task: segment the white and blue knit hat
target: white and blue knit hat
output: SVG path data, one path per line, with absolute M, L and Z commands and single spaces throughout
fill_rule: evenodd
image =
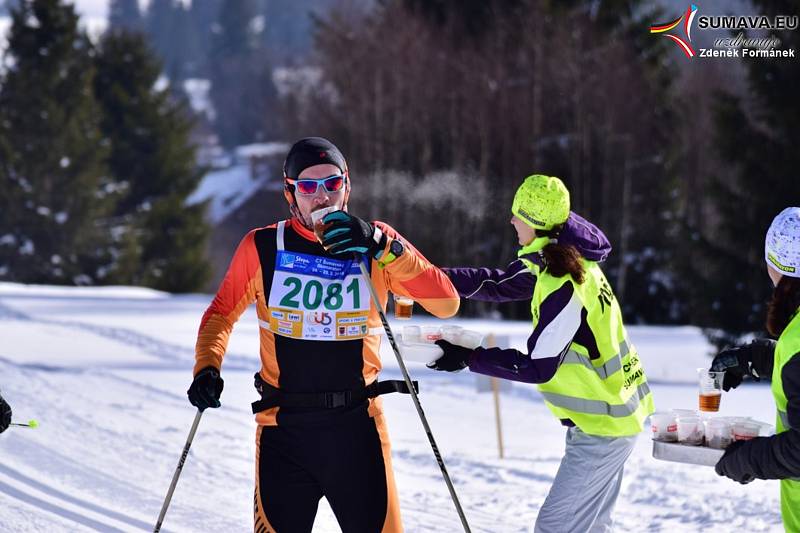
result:
M 765 259 L 769 266 L 783 275 L 791 277 L 800 278 L 800 207 L 788 207 L 776 216 L 768 229 L 765 242 Z

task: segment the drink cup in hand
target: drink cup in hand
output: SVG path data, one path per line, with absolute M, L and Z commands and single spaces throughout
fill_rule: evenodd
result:
M 312 212 L 311 215 L 313 228 L 316 238 L 322 244 L 323 234 L 328 225 L 322 222 L 323 218 L 328 214 L 339 210 L 339 208 L 334 206 L 330 206 Z
M 700 368 L 698 372 L 699 398 L 699 410 L 707 412 L 717 412 L 720 405 L 724 372 L 712 372 L 706 369 Z
M 394 315 L 396 319 L 406 320 L 412 318 L 414 300 L 410 298 L 404 296 L 394 295 L 395 307 L 395 313 Z

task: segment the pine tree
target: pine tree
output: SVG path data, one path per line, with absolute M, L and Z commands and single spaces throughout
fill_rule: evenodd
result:
M 186 197 L 194 191 L 202 177 L 202 171 L 196 167 L 194 149 L 189 139 L 192 126 L 185 107 L 172 99 L 168 91 L 153 88 L 162 69 L 142 35 L 113 30 L 102 37 L 97 58 L 96 96 L 103 109 L 102 129 L 110 143 L 109 168 L 123 195 L 117 204 L 115 213 L 117 246 L 120 250 L 115 273 L 119 282 L 145 285 L 164 290 L 180 292 L 198 289 L 207 278 L 209 267 L 204 256 L 209 229 L 204 220 L 204 206 L 186 206 Z
M 0 187 L 0 277 L 15 281 L 44 283 L 88 283 L 103 281 L 108 265 L 105 228 L 102 223 L 113 199 L 113 191 L 104 162 L 106 150 L 99 131 L 99 111 L 93 96 L 93 50 L 88 38 L 78 27 L 78 18 L 72 6 L 60 0 L 35 0 L 23 2 L 11 10 L 12 20 L 4 62 L 4 74 L 0 91 Z
M 713 177 L 712 197 L 719 220 L 706 220 L 707 226 L 689 228 L 687 243 L 701 251 L 696 258 L 692 292 L 694 321 L 712 329 L 709 337 L 719 345 L 729 344 L 745 333 L 763 332 L 767 302 L 771 289 L 764 263 L 764 237 L 771 220 L 785 207 L 800 205 L 800 181 L 797 170 L 800 166 L 800 130 L 796 127 L 800 119 L 800 102 L 797 98 L 797 88 L 800 84 L 800 63 L 783 58 L 745 60 L 750 98 L 744 99 L 728 94 L 718 95 L 715 113 L 716 143 L 721 157 L 730 164 L 730 172 Z M 769 17 L 780 14 L 797 13 L 800 8 L 799 1 L 772 1 L 756 0 L 758 11 Z M 781 48 L 800 48 L 800 35 L 795 31 L 780 32 Z
M 141 31 L 143 28 L 143 21 L 141 12 L 139 8 L 138 0 L 110 0 L 108 19 L 108 25 L 109 29 L 123 29 L 135 31 Z
M 232 147 L 240 144 L 264 140 L 270 137 L 274 131 L 275 119 L 271 114 L 275 112 L 277 95 L 271 76 L 271 67 L 264 50 L 260 47 L 262 29 L 258 23 L 256 6 L 254 0 L 225 0 L 214 29 L 210 55 L 211 97 L 216 116 L 215 127 L 224 146 Z

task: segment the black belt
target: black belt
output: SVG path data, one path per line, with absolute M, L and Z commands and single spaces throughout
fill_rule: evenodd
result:
M 410 393 L 406 382 L 398 380 L 376 381 L 362 389 L 331 392 L 308 393 L 286 392 L 270 385 L 261 378 L 260 374 L 255 373 L 255 388 L 261 395 L 261 400 L 252 403 L 252 410 L 254 414 L 273 407 L 297 407 L 330 409 L 345 407 L 361 403 L 369 398 L 373 398 L 384 394 L 397 392 L 406 394 Z M 418 393 L 418 381 L 412 381 L 414 389 Z

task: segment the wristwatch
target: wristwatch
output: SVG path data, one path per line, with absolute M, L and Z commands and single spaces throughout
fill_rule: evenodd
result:
M 391 263 L 403 254 L 405 249 L 404 245 L 401 241 L 397 239 L 393 239 L 389 245 L 389 250 L 384 254 L 381 257 L 378 261 L 380 267 L 384 267 Z

